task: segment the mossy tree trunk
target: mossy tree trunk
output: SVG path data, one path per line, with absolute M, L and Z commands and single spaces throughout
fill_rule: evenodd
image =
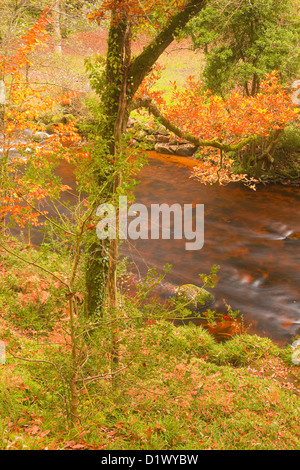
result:
M 102 130 L 102 136 L 107 143 L 107 147 L 112 160 L 121 152 L 121 138 L 126 128 L 129 115 L 129 108 L 135 94 L 144 79 L 160 56 L 172 42 L 178 33 L 187 23 L 193 17 L 198 14 L 205 5 L 205 0 L 190 0 L 184 9 L 175 14 L 167 24 L 138 56 L 131 60 L 130 53 L 130 19 L 112 14 L 109 31 L 104 92 L 102 96 L 103 123 Z M 104 246 L 95 236 L 94 242 L 90 244 L 86 276 L 87 294 L 87 313 L 91 315 L 100 310 L 103 303 L 105 289 L 109 290 L 110 308 L 116 307 L 116 274 L 118 250 L 116 241 L 111 241 Z M 112 193 L 114 193 L 120 183 L 120 174 L 113 176 Z M 104 182 L 99 180 L 99 186 Z M 115 169 L 112 165 L 112 174 Z
M 102 97 L 103 116 L 102 117 L 102 133 L 107 145 L 107 150 L 112 160 L 114 160 L 116 149 L 115 132 L 116 124 L 118 119 L 124 70 L 123 71 L 124 59 L 124 47 L 127 28 L 127 22 L 112 15 L 111 23 L 109 31 L 108 46 L 105 81 L 105 92 Z M 114 296 L 111 290 L 112 278 L 116 277 L 108 272 L 112 270 L 111 256 L 116 259 L 117 253 L 112 253 L 111 241 L 101 240 L 97 239 L 95 234 L 93 234 L 91 243 L 88 249 L 88 256 L 86 268 L 87 308 L 87 314 L 91 315 L 102 312 L 102 308 L 105 297 L 105 292 L 108 286 L 110 293 L 110 297 Z M 97 171 L 97 165 L 101 165 L 101 161 L 95 164 L 95 177 L 100 187 L 103 183 L 102 176 L 98 176 Z M 114 177 L 110 189 L 111 195 L 115 192 L 117 183 Z M 124 121 L 121 126 L 124 127 Z M 112 165 L 112 173 L 114 169 Z

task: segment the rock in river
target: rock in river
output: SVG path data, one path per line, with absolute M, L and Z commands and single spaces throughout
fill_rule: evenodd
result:
M 188 309 L 194 313 L 204 311 L 213 305 L 215 299 L 213 295 L 205 289 L 192 284 L 186 284 L 179 287 L 177 291 L 175 296 L 176 302 L 185 305 Z

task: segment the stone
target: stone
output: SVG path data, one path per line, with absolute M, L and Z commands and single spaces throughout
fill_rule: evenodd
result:
M 20 155 L 18 150 L 14 147 L 10 147 L 10 149 L 5 153 L 6 157 L 8 155 L 9 158 L 14 158 L 19 156 Z M 3 148 L 0 148 L 0 158 L 3 158 Z
M 173 155 L 178 155 L 178 145 L 169 145 L 170 150 L 171 150 Z
M 41 142 L 49 138 L 51 136 L 47 133 L 42 131 L 38 131 L 33 134 L 33 140 L 36 142 Z
M 51 135 L 54 134 L 55 125 L 48 124 L 45 129 L 47 134 Z
M 131 118 L 128 119 L 127 128 L 129 128 L 129 129 L 134 127 L 135 123 L 135 119 Z
M 66 114 L 65 114 L 63 118 L 65 121 L 66 119 L 66 123 L 73 122 L 76 120 L 76 117 L 70 113 Z
M 28 137 L 32 137 L 33 133 L 32 129 L 28 128 L 24 130 L 23 133 L 24 135 Z
M 51 122 L 52 124 L 56 124 L 61 123 L 63 118 L 63 114 L 58 114 L 51 117 Z
M 161 135 L 169 135 L 169 133 L 166 128 L 162 125 L 158 128 L 158 129 L 157 133 Z
M 162 143 L 157 143 L 154 148 L 157 153 L 167 154 L 170 155 L 174 155 L 174 150 L 171 149 L 169 145 Z
M 173 137 L 171 136 L 169 140 L 170 145 L 180 145 L 180 141 L 175 137 Z
M 169 143 L 169 136 L 167 135 L 157 135 L 156 137 L 156 141 L 159 143 Z
M 129 143 L 129 147 L 132 148 L 136 147 L 138 143 L 138 141 L 136 141 L 136 140 L 132 138 Z
M 134 135 L 134 137 L 137 141 L 142 142 L 145 138 L 147 135 L 146 131 L 142 130 L 138 130 Z
M 148 135 L 145 137 L 145 141 L 148 143 L 155 143 L 156 141 L 155 137 L 152 135 Z
M 211 307 L 214 303 L 215 299 L 213 295 L 205 289 L 192 284 L 186 284 L 179 287 L 175 295 L 176 302 L 183 305 L 192 312 L 195 313 L 204 311 Z
M 195 145 L 191 144 L 183 144 L 178 146 L 176 151 L 176 155 L 180 156 L 184 156 L 188 157 L 189 156 L 193 156 L 197 149 L 197 148 Z

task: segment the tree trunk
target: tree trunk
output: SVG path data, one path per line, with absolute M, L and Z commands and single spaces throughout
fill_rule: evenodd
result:
M 126 127 L 126 112 L 120 113 L 120 102 L 124 107 L 124 102 L 121 98 L 124 80 L 124 74 L 125 40 L 127 28 L 127 23 L 123 20 L 117 19 L 113 14 L 109 32 L 107 57 L 105 93 L 102 98 L 104 112 L 102 130 L 102 134 L 105 138 L 109 151 L 113 161 L 117 157 L 118 147 L 120 143 L 122 130 Z M 108 288 L 109 296 L 109 309 L 114 308 L 116 304 L 116 274 L 117 252 L 117 240 L 104 241 L 96 240 L 90 245 L 88 260 L 86 277 L 87 297 L 87 311 L 88 315 L 92 315 L 96 312 L 101 312 L 106 288 Z M 111 195 L 114 194 L 119 183 L 115 176 L 112 183 Z M 97 167 L 94 174 L 100 187 L 104 182 L 97 176 Z M 114 172 L 114 166 L 112 165 L 111 171 Z
M 173 16 L 168 24 L 134 60 L 130 60 L 130 29 L 126 18 L 119 15 L 112 14 L 109 32 L 104 92 L 102 96 L 103 124 L 101 132 L 107 143 L 110 155 L 117 158 L 118 152 L 122 152 L 121 145 L 121 136 L 125 130 L 129 114 L 128 108 L 135 94 L 143 80 L 147 75 L 159 57 L 172 42 L 177 34 L 187 23 L 193 17 L 205 6 L 206 0 L 191 0 L 183 9 Z M 87 313 L 90 315 L 95 313 L 95 309 L 99 310 L 104 298 L 104 291 L 108 286 L 110 307 L 116 304 L 116 272 L 118 248 L 118 240 L 110 241 L 108 249 L 109 260 L 104 255 L 100 240 L 95 240 L 89 248 L 86 279 L 87 293 Z M 114 178 L 113 192 L 120 182 Z M 103 183 L 99 177 L 98 183 L 100 187 Z M 97 180 L 97 167 L 95 167 L 95 176 Z M 112 174 L 114 169 L 112 164 Z M 120 178 L 119 174 L 116 178 Z

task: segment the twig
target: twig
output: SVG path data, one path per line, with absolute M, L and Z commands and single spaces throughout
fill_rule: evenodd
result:
M 103 379 L 110 377 L 110 378 L 117 375 L 129 367 L 131 363 L 127 365 L 113 372 L 114 371 L 109 372 L 109 373 L 96 376 L 93 377 L 81 378 L 76 379 L 76 382 L 84 382 L 84 386 L 82 388 L 78 390 L 78 393 L 80 393 L 86 386 L 87 385 L 95 381 Z
M 1 247 L 8 253 L 14 256 L 21 261 L 30 265 L 37 267 L 37 268 L 42 270 L 50 275 L 56 279 L 61 283 L 68 289 L 69 293 L 71 293 L 69 285 L 58 276 L 44 267 L 34 262 L 32 262 L 23 258 L 16 253 L 10 250 L 4 245 L 1 243 L 0 242 L 0 247 Z
M 16 193 L 19 198 L 20 198 L 34 210 L 36 211 L 42 216 L 49 222 L 53 225 L 55 226 L 62 231 L 67 233 L 73 236 L 77 236 L 77 234 L 76 234 L 65 228 L 64 228 L 48 217 L 41 211 L 35 206 L 29 202 L 26 198 L 17 192 Z

